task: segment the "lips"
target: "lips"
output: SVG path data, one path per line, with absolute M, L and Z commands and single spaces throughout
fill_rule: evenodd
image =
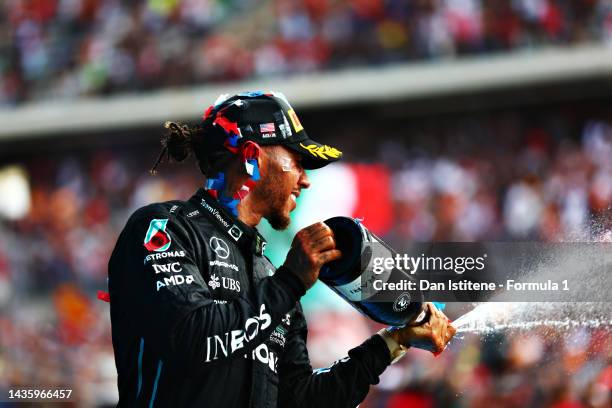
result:
M 300 191 L 299 190 L 296 190 L 292 191 L 288 199 L 288 202 L 292 204 L 290 204 L 290 210 L 288 211 L 293 211 L 296 207 L 297 209 L 297 198 L 299 197 L 300 193 Z

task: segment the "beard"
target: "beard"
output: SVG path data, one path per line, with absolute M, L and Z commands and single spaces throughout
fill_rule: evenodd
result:
M 274 212 L 265 217 L 268 221 L 272 228 L 276 230 L 285 230 L 289 226 L 290 222 L 290 218 L 279 212 Z
M 271 182 L 271 178 L 267 178 L 265 182 L 262 184 L 257 185 L 257 189 L 253 193 L 260 199 L 267 204 L 266 211 L 263 216 L 269 223 L 274 230 L 285 230 L 289 225 L 291 220 L 286 209 L 288 197 L 284 195 L 277 185 Z

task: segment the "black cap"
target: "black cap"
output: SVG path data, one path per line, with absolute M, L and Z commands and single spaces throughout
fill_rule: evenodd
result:
M 253 141 L 262 146 L 271 145 L 282 145 L 302 155 L 302 166 L 306 169 L 318 169 L 341 158 L 342 152 L 334 147 L 321 144 L 309 138 L 306 133 L 295 112 L 283 94 L 276 92 L 246 92 L 231 96 L 220 96 L 206 118 L 213 118 L 220 115 L 237 124 L 240 138 Z

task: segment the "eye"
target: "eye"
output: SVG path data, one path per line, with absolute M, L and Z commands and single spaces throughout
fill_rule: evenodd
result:
M 302 165 L 302 159 L 301 157 L 295 161 L 295 168 L 299 170 L 300 171 L 304 171 L 304 167 Z
M 300 155 L 294 154 L 293 156 L 293 160 L 295 163 L 297 169 L 301 171 L 304 171 L 303 164 L 302 166 L 303 157 Z

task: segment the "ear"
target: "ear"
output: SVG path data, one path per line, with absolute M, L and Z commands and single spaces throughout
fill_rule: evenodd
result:
M 243 160 L 258 159 L 261 153 L 262 149 L 258 144 L 252 141 L 247 141 L 240 145 L 239 151 L 242 159 Z
M 265 162 L 267 164 L 268 157 L 264 149 L 261 149 L 260 153 L 257 158 L 257 162 L 260 170 L 260 172 Z
M 272 156 L 270 150 L 274 146 L 259 146 L 259 149 L 258 154 L 256 158 L 257 162 L 260 172 L 260 174 L 264 168 L 265 170 L 268 166 Z
M 256 143 L 252 141 L 247 141 L 240 145 L 239 151 L 240 159 L 244 164 L 245 169 L 247 174 L 255 181 L 259 181 L 259 169 L 260 165 L 261 147 Z

